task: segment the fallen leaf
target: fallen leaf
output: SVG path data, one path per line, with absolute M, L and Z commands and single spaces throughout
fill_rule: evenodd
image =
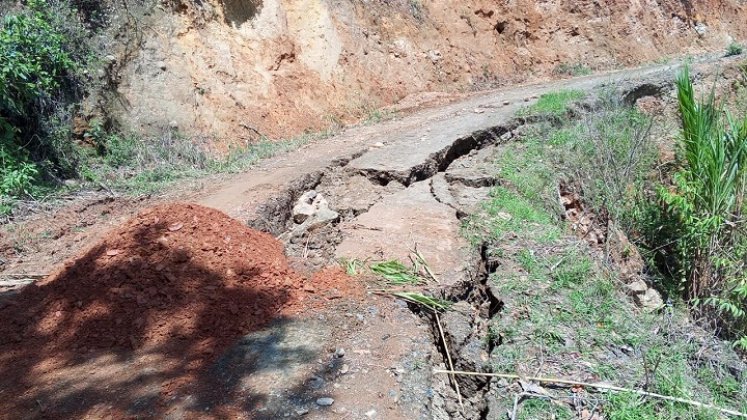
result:
M 111 249 L 113 250 L 108 250 L 106 254 L 108 256 L 114 256 L 119 255 L 122 251 L 118 249 Z
M 183 225 L 183 223 L 175 223 L 171 225 L 170 225 L 168 229 L 168 230 L 173 232 L 182 229 Z

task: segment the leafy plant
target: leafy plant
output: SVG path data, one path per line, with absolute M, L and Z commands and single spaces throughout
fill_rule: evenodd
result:
M 30 185 L 35 181 L 41 167 L 48 167 L 61 159 L 62 155 L 56 148 L 61 145 L 54 142 L 49 135 L 49 117 L 57 107 L 77 86 L 81 44 L 70 37 L 71 32 L 62 26 L 75 24 L 62 21 L 64 17 L 52 10 L 51 2 L 29 0 L 24 11 L 6 14 L 0 24 L 0 57 L 4 57 L 0 66 L 0 144 L 4 167 L 0 173 L 0 195 L 28 193 Z
M 672 238 L 676 260 L 675 273 L 688 297 L 715 310 L 711 315 L 719 320 L 723 329 L 744 332 L 747 320 L 744 309 L 747 304 L 747 277 L 743 275 L 747 246 L 742 230 L 744 226 L 743 207 L 747 174 L 747 117 L 737 121 L 717 103 L 713 91 L 703 101 L 696 100 L 688 69 L 686 67 L 677 80 L 679 110 L 681 115 L 682 131 L 678 144 L 682 165 L 674 175 L 672 188 L 660 188 L 659 193 L 669 220 L 664 230 Z
M 415 304 L 420 305 L 434 312 L 442 312 L 448 310 L 453 303 L 442 299 L 435 298 L 418 293 L 410 292 L 394 292 L 392 295 L 400 298 Z
M 358 259 L 341 259 L 340 263 L 345 270 L 346 274 L 350 276 L 356 276 L 363 273 L 365 269 L 365 262 Z
M 424 279 L 421 277 L 410 268 L 398 261 L 394 260 L 384 261 L 385 262 L 374 263 L 370 265 L 370 270 L 384 279 L 392 285 L 411 285 L 423 283 Z

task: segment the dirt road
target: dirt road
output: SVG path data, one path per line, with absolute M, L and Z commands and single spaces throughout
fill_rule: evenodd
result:
M 427 261 L 438 283 L 422 289 L 453 296 L 458 303 L 492 316 L 499 300 L 484 283 L 484 261 L 460 233 L 460 219 L 472 213 L 498 181 L 490 149 L 520 134 L 524 120 L 514 117 L 519 109 L 532 104 L 541 94 L 566 89 L 587 91 L 611 86 L 628 101 L 656 93 L 672 81 L 679 64 L 673 63 L 490 92 L 439 108 L 423 110 L 376 125 L 351 128 L 339 135 L 306 146 L 297 151 L 264 161 L 245 173 L 221 179 L 210 179 L 202 190 L 177 198 L 211 207 L 282 239 L 293 268 L 307 274 L 342 260 L 397 259 L 405 262 L 415 248 Z M 455 415 L 454 391 L 446 378 L 432 376 L 430 368 L 446 364 L 431 325 L 402 303 L 371 292 L 363 302 L 331 295 L 327 308 L 272 320 L 266 328 L 246 335 L 240 342 L 215 358 L 208 375 L 214 386 L 208 394 L 164 395 L 161 381 L 139 381 L 159 359 L 157 354 L 115 355 L 101 353 L 94 359 L 79 361 L 53 374 L 26 396 L 39 405 L 15 417 L 31 418 L 58 413 L 58 417 L 150 416 L 166 412 L 173 418 L 215 418 L 225 414 L 225 407 L 241 408 L 247 418 L 447 418 Z M 71 249 L 44 260 L 48 265 L 79 251 L 102 235 L 106 222 L 82 238 L 73 228 L 79 219 L 106 209 L 108 226 L 116 225 L 135 210 L 151 205 L 152 201 L 112 199 L 86 206 L 74 217 L 55 221 L 66 225 L 61 234 L 36 250 L 38 256 L 66 246 Z M 302 195 L 312 191 L 325 198 L 332 215 L 316 224 L 297 219 L 294 209 Z M 481 400 L 489 388 L 474 380 L 461 383 L 467 402 L 460 412 L 468 418 L 486 415 Z M 447 339 L 462 353 L 485 352 L 468 335 L 458 340 L 460 319 L 445 319 Z M 86 392 L 104 386 L 128 391 L 118 400 L 86 402 Z M 31 269 L 34 252 L 6 263 L 6 269 Z M 71 400 L 67 387 L 77 389 L 77 399 Z M 461 368 L 470 369 L 470 358 L 465 357 Z M 69 411 L 55 412 L 63 403 Z

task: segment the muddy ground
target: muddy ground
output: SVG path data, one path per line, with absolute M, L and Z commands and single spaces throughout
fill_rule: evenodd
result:
M 377 125 L 349 129 L 340 135 L 263 162 L 250 171 L 232 177 L 203 180 L 158 197 L 124 198 L 103 192 L 98 196 L 50 206 L 2 229 L 2 274 L 6 276 L 4 301 L 11 301 L 24 284 L 61 266 L 58 276 L 73 275 L 70 265 L 58 265 L 110 235 L 110 230 L 144 209 L 161 202 L 190 201 L 209 207 L 282 240 L 290 270 L 307 278 L 344 260 L 407 260 L 415 248 L 426 259 L 436 281 L 413 290 L 454 301 L 454 310 L 444 313 L 438 323 L 430 312 L 378 292 L 381 286 L 366 277 L 349 280 L 368 287 L 362 299 L 347 291 L 326 289 L 325 305 L 301 306 L 302 310 L 268 315 L 260 328 L 249 328 L 240 339 L 209 354 L 198 378 L 213 386 L 206 394 L 194 382 L 174 393 L 164 375 L 151 370 L 168 356 L 167 369 L 181 370 L 186 359 L 145 343 L 133 342 L 130 350 L 111 352 L 97 348 L 90 358 L 81 353 L 49 371 L 28 366 L 29 385 L 22 395 L 24 403 L 0 415 L 4 418 L 107 418 L 168 416 L 172 418 L 504 418 L 509 408 L 495 403 L 497 396 L 516 391 L 507 382 L 475 377 L 458 378 L 458 389 L 448 376 L 432 373 L 433 368 L 448 368 L 447 347 L 456 370 L 486 371 L 500 343 L 488 338 L 490 320 L 502 316 L 503 292 L 487 280 L 499 270 L 513 270 L 497 261 L 490 244 L 472 244 L 462 232 L 463 220 L 477 213 L 493 187 L 503 182 L 493 164 L 502 147 L 520 137 L 529 120 L 514 116 L 520 108 L 534 103 L 539 95 L 556 90 L 613 87 L 620 96 L 633 103 L 640 97 L 667 93 L 679 64 L 675 63 L 492 92 L 444 107 L 421 110 L 409 116 Z M 322 218 L 297 219 L 294 210 L 301 197 L 313 191 L 325 199 L 331 212 Z M 89 397 L 101 388 L 121 390 L 119 398 Z M 720 62 L 710 56 L 695 68 L 704 73 Z M 311 281 L 298 286 L 305 295 L 320 292 Z M 589 407 L 586 418 L 594 418 L 596 408 Z M 444 344 L 437 323 L 443 327 Z M 7 385 L 0 394 L 7 399 Z

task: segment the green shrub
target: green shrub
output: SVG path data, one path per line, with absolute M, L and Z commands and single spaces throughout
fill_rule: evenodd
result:
M 678 143 L 682 167 L 674 174 L 672 187 L 659 189 L 666 217 L 662 231 L 667 236 L 662 242 L 672 240 L 675 260 L 675 273 L 688 297 L 703 307 L 722 330 L 740 334 L 744 334 L 747 318 L 745 311 L 747 304 L 747 277 L 744 270 L 747 245 L 743 231 L 745 226 L 742 214 L 747 176 L 747 118 L 736 120 L 717 103 L 712 92 L 704 101 L 696 100 L 687 67 L 677 79 L 678 99 L 682 125 L 682 132 Z
M 636 213 L 642 200 L 641 193 L 649 183 L 649 175 L 656 162 L 657 154 L 656 147 L 651 137 L 653 122 L 651 118 L 626 105 L 609 91 L 601 95 L 593 110 L 584 114 L 580 122 L 566 132 L 558 131 L 556 136 L 551 138 L 551 142 L 562 144 L 555 159 L 562 159 L 560 166 L 564 167 L 564 172 L 572 176 L 572 180 L 583 192 L 584 198 L 597 214 L 610 216 L 623 230 L 630 232 L 636 222 Z
M 62 9 L 70 11 L 67 3 L 29 0 L 23 10 L 7 14 L 0 24 L 0 55 L 3 59 L 0 69 L 0 145 L 4 166 L 0 175 L 1 194 L 28 193 L 30 185 L 39 173 L 39 168 L 57 168 L 63 155 L 59 150 L 62 145 L 50 135 L 52 116 L 79 96 L 80 77 L 80 63 L 85 61 L 83 55 L 85 49 L 78 21 L 69 19 L 72 12 L 63 14 Z M 61 147 L 68 152 L 69 148 Z
M 743 46 L 740 44 L 735 42 L 731 42 L 727 47 L 725 56 L 727 57 L 739 55 L 743 53 Z

